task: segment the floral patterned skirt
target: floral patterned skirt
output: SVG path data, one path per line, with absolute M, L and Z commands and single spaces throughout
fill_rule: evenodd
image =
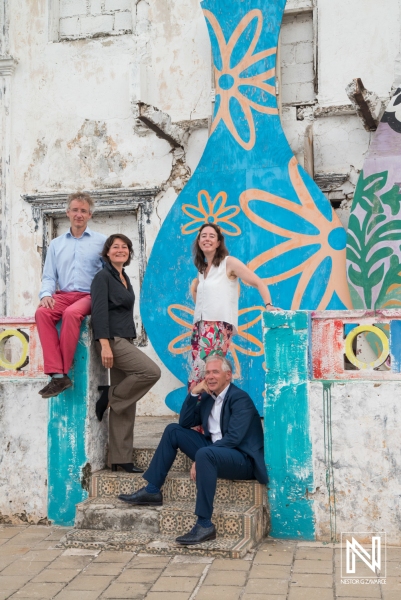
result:
M 227 355 L 233 334 L 233 326 L 227 322 L 199 321 L 193 325 L 191 340 L 191 346 L 192 366 L 188 384 L 188 389 L 203 380 L 205 375 L 205 359 L 212 354 L 219 354 L 225 356 Z

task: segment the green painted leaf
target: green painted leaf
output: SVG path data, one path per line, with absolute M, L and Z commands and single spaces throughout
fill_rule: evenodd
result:
M 401 196 L 400 189 L 398 185 L 394 185 L 393 188 L 381 196 L 381 201 L 390 207 L 392 215 L 395 216 L 399 213 L 400 209 L 401 200 Z

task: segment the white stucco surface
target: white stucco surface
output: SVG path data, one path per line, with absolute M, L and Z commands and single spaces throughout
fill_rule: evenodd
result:
M 313 460 L 315 492 L 312 496 L 316 524 L 316 536 L 318 540 L 331 541 L 334 535 L 339 540 L 341 532 L 357 532 L 386 531 L 388 544 L 401 546 L 401 471 L 400 438 L 401 416 L 399 406 L 400 387 L 398 383 L 365 382 L 334 383 L 331 389 L 331 419 L 328 411 L 324 414 L 323 385 L 317 381 L 310 384 L 310 428 L 314 455 Z M 330 521 L 330 504 L 332 508 L 332 517 Z

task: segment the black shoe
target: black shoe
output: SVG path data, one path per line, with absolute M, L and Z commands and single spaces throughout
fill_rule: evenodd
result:
M 38 394 L 42 395 L 43 394 L 47 391 L 50 385 L 51 381 L 50 379 L 50 382 L 45 385 L 41 390 L 39 390 Z
M 54 378 L 53 376 L 49 383 L 44 389 L 39 392 L 42 396 L 42 398 L 49 398 L 57 396 L 64 391 L 72 386 L 72 382 L 68 375 L 64 375 L 60 378 Z
M 102 391 L 102 395 L 96 403 L 95 411 L 98 419 L 101 422 L 103 418 L 104 414 L 107 409 L 109 401 L 108 394 L 108 393 L 110 386 L 99 386 L 97 390 Z
M 146 491 L 145 487 L 132 494 L 121 494 L 117 497 L 121 500 L 133 505 L 152 506 L 163 506 L 163 497 L 161 492 L 151 494 Z
M 210 527 L 203 527 L 197 523 L 191 531 L 184 535 L 177 537 L 175 541 L 183 545 L 193 545 L 201 543 L 207 541 L 216 539 L 216 530 L 214 524 Z
M 125 463 L 121 464 L 113 464 L 111 465 L 113 473 L 117 471 L 119 467 L 128 473 L 142 473 L 145 471 L 144 470 L 133 465 L 133 463 Z

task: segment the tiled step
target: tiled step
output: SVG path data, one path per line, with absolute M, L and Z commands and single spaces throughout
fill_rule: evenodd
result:
M 189 531 L 195 523 L 194 502 L 165 502 L 162 507 L 147 507 L 133 506 L 114 498 L 113 499 L 101 497 L 89 499 L 77 505 L 75 527 L 79 529 L 85 529 L 121 531 L 132 531 L 154 535 L 181 535 Z M 259 542 L 267 532 L 267 512 L 265 507 L 238 502 L 233 505 L 220 504 L 215 505 L 212 519 L 219 537 L 240 539 L 244 537 Z
M 176 534 L 172 535 L 138 533 L 130 531 L 106 531 L 77 529 L 69 532 L 59 543 L 58 547 L 124 551 L 162 555 L 186 555 L 207 556 L 229 558 L 243 558 L 246 554 L 255 544 L 255 540 L 244 538 L 238 539 L 217 537 L 216 540 L 188 547 L 179 545 L 175 541 Z
M 151 461 L 155 452 L 156 448 L 152 447 L 145 448 L 147 447 L 135 448 L 134 446 L 133 453 L 133 461 L 134 465 L 141 468 L 145 470 L 148 468 Z M 176 458 L 171 468 L 171 471 L 176 472 L 188 472 L 192 465 L 192 460 L 179 450 L 178 450 Z
M 227 504 L 231 506 L 237 503 L 259 506 L 267 503 L 266 487 L 254 480 L 250 481 L 232 481 L 219 479 L 215 497 L 215 504 Z M 144 486 L 146 482 L 141 475 L 122 473 L 114 473 L 109 470 L 94 472 L 92 476 L 91 497 L 115 498 L 122 493 L 132 493 Z M 196 484 L 190 480 L 188 473 L 180 472 L 170 472 L 163 487 L 163 496 L 165 501 L 183 501 L 196 500 Z

